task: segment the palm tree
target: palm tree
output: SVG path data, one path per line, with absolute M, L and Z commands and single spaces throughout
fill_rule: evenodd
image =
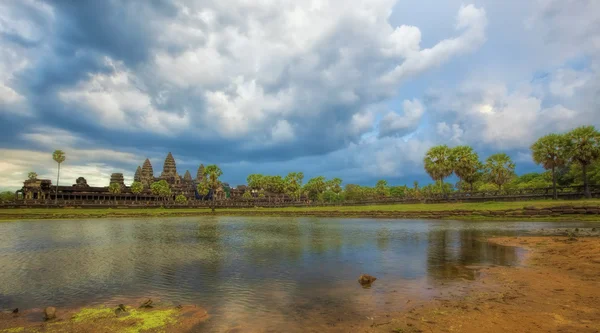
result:
M 66 158 L 65 153 L 61 150 L 55 150 L 53 153 L 53 160 L 58 163 L 57 186 L 56 184 L 55 193 L 55 204 L 57 204 L 57 195 L 59 183 L 60 171 L 60 164 L 64 162 Z
M 553 199 L 557 200 L 556 179 L 556 169 L 564 166 L 568 158 L 567 153 L 567 140 L 564 135 L 554 134 L 549 134 L 538 139 L 531 147 L 533 161 L 537 164 L 541 164 L 546 170 L 550 169 L 552 173 L 553 191 Z
M 515 169 L 515 165 L 507 154 L 503 153 L 498 153 L 490 156 L 486 159 L 485 170 L 489 181 L 497 185 L 499 190 L 501 190 L 502 186 L 508 182 L 513 178 L 515 174 L 514 169 Z
M 109 188 L 108 188 L 110 193 L 114 195 L 121 193 L 121 188 L 120 184 L 116 183 L 111 183 L 110 185 L 109 183 Z M 115 195 L 114 198 L 114 199 L 116 203 L 117 199 Z
M 136 181 L 132 183 L 131 188 L 131 192 L 136 195 L 136 202 L 138 199 L 138 195 L 142 192 L 144 188 L 142 183 L 138 181 Z
M 215 200 L 215 194 L 221 183 L 219 179 L 223 172 L 217 165 L 209 165 L 204 169 L 205 174 L 208 178 L 207 180 L 208 184 L 207 185 L 208 189 L 212 190 L 213 192 L 211 207 L 212 212 L 216 211 L 215 210 L 214 202 Z
M 470 185 L 470 191 L 473 192 L 473 184 L 477 181 L 480 176 L 480 171 L 483 167 L 482 163 L 479 160 L 478 154 L 469 146 L 457 146 L 451 150 L 451 159 L 454 172 L 460 180 Z
M 451 149 L 446 145 L 442 145 L 438 146 L 435 146 L 429 149 L 426 154 L 424 160 L 424 166 L 426 171 L 435 182 L 439 181 L 443 191 L 445 192 L 443 185 L 443 180 L 452 174 L 453 170 L 451 158 Z
M 600 157 L 600 133 L 596 130 L 594 126 L 583 126 L 576 128 L 566 134 L 567 140 L 568 150 L 570 153 L 571 160 L 581 165 L 583 174 L 584 192 L 586 197 L 590 199 L 591 195 L 589 189 L 587 171 L 587 167 Z

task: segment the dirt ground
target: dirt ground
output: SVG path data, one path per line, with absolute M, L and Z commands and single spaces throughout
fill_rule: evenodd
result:
M 528 250 L 524 264 L 519 267 L 498 267 L 482 268 L 480 278 L 469 286 L 468 290 L 459 296 L 441 297 L 415 306 L 399 313 L 389 313 L 380 315 L 372 319 L 370 324 L 363 325 L 354 332 L 395 332 L 399 333 L 422 332 L 600 332 L 600 238 L 586 238 L 570 239 L 566 237 L 512 237 L 510 238 L 494 238 L 489 241 L 502 245 L 523 247 Z

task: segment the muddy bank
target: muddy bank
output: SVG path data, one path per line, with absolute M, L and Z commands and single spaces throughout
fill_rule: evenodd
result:
M 377 314 L 368 322 L 361 325 L 361 332 L 562 332 L 600 332 L 600 238 L 594 237 L 513 237 L 509 238 L 494 238 L 489 241 L 502 245 L 523 247 L 528 250 L 523 267 L 493 267 L 481 269 L 480 279 L 469 284 L 468 289 L 460 294 L 449 297 L 437 296 L 434 300 L 413 306 L 408 306 L 402 312 Z
M 137 300 L 127 304 L 112 302 L 100 306 L 73 308 L 57 308 L 55 313 L 56 317 L 50 320 L 44 320 L 46 309 L 19 309 L 17 313 L 11 312 L 0 313 L 0 333 L 41 333 L 84 332 L 88 333 L 119 332 L 131 333 L 146 332 L 185 332 L 189 331 L 208 318 L 207 312 L 203 309 L 194 305 L 176 305 L 151 302 L 152 305 L 140 306 L 144 301 Z

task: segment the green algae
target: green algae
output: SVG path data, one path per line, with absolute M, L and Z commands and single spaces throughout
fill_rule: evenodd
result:
M 127 311 L 123 317 L 117 317 L 113 309 L 102 306 L 95 308 L 85 308 L 76 313 L 71 319 L 71 323 L 75 326 L 93 322 L 94 326 L 102 331 L 104 329 L 126 333 L 137 333 L 152 330 L 157 331 L 177 322 L 178 312 L 176 309 L 168 309 L 138 310 L 127 306 Z
M 16 328 L 12 328 L 4 329 L 0 330 L 0 333 L 17 333 L 24 332 L 25 328 L 23 327 L 14 327 Z
M 119 321 L 131 320 L 135 320 L 136 324 L 122 331 L 126 333 L 136 333 L 154 329 L 162 328 L 175 323 L 178 311 L 173 309 L 163 310 L 138 310 L 134 309 L 130 310 L 128 309 L 129 316 L 118 318 Z
M 84 308 L 74 315 L 71 320 L 75 323 L 93 320 L 108 318 L 115 317 L 114 311 L 110 308 L 102 306 L 95 308 Z

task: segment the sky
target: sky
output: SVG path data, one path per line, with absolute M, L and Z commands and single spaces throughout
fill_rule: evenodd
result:
M 519 173 L 542 170 L 531 161 L 529 147 L 538 137 L 584 125 L 600 125 L 600 1 L 594 0 L 396 0 L 254 0 L 105 0 L 0 0 L 0 189 L 19 189 L 30 170 L 55 181 L 57 168 L 51 151 L 62 148 L 67 157 L 61 168 L 61 184 L 71 184 L 81 175 L 93 186 L 107 186 L 112 172 L 121 172 L 130 183 L 136 168 L 149 158 L 158 177 L 168 151 L 173 153 L 180 175 L 189 170 L 194 176 L 199 164 L 218 164 L 224 172 L 222 180 L 232 185 L 244 184 L 249 173 L 280 175 L 302 170 L 306 180 L 314 176 L 341 177 L 345 182 L 371 186 L 380 178 L 393 185 L 430 181 L 423 169 L 423 154 L 433 145 L 472 145 L 482 159 L 501 151 L 513 157 Z

